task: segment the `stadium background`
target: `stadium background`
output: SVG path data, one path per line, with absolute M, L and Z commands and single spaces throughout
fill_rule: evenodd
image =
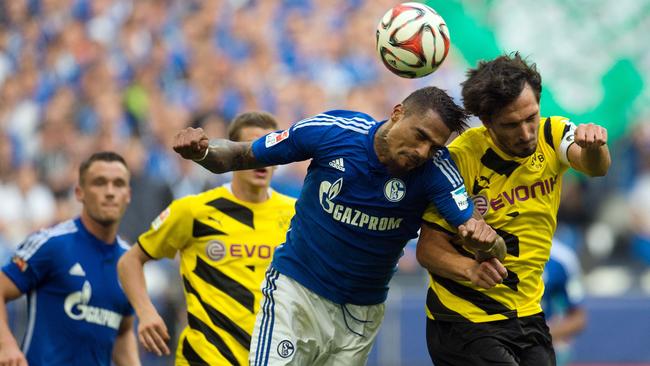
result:
M 536 61 L 544 79 L 542 108 L 545 115 L 566 115 L 579 122 L 596 121 L 609 127 L 613 164 L 608 177 L 587 181 L 577 174 L 566 179 L 557 237 L 572 246 L 580 254 L 587 294 L 588 326 L 575 343 L 575 364 L 592 365 L 650 364 L 650 207 L 650 49 L 643 40 L 650 31 L 650 0 L 549 0 L 541 2 L 510 0 L 428 0 L 448 22 L 453 45 L 447 60 L 435 74 L 418 80 L 402 80 L 385 70 L 374 54 L 374 29 L 381 14 L 397 2 L 382 0 L 0 0 L 0 256 L 5 262 L 20 240 L 31 231 L 78 213 L 72 192 L 78 163 L 92 151 L 111 148 L 125 155 L 133 173 L 133 200 L 120 231 L 131 242 L 172 199 L 228 181 L 228 176 L 212 176 L 194 164 L 178 160 L 169 147 L 175 131 L 186 126 L 204 126 L 212 137 L 223 136 L 228 121 L 239 112 L 254 109 L 273 111 L 285 128 L 292 122 L 330 108 L 360 109 L 379 119 L 386 117 L 393 103 L 418 86 L 433 84 L 445 88 L 457 99 L 466 68 L 481 59 L 516 50 Z M 414 259 L 414 246 L 409 244 L 392 285 L 385 322 L 372 355 L 370 365 L 427 365 L 423 311 L 426 277 Z M 177 331 L 184 319 L 182 292 L 174 262 L 160 262 L 147 267 L 152 293 L 170 327 Z M 303 163 L 279 168 L 274 184 L 277 190 L 296 196 L 307 164 Z M 25 316 L 23 302 L 10 305 L 11 325 L 19 336 Z M 172 365 L 172 360 L 144 356 L 145 365 Z

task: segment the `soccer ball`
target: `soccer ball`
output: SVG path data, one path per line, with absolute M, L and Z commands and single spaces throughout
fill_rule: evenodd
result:
M 402 77 L 409 78 L 418 78 L 432 73 L 439 67 L 447 56 L 450 44 L 450 37 L 445 21 L 435 10 L 424 4 L 412 2 L 407 2 L 396 6 L 386 12 L 377 26 L 376 39 L 377 52 L 384 65 L 392 72 Z

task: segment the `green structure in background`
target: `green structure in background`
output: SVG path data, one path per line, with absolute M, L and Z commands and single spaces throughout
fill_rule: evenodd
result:
M 627 126 L 643 116 L 650 116 L 650 88 L 646 88 L 650 83 L 650 47 L 645 46 L 643 40 L 650 31 L 650 22 L 645 21 L 650 15 L 650 1 L 606 0 L 579 1 L 547 0 L 543 2 L 514 0 L 430 0 L 425 2 L 438 11 L 445 19 L 450 30 L 453 44 L 471 66 L 478 61 L 495 57 L 506 52 L 519 51 L 536 62 L 543 77 L 544 87 L 541 104 L 546 115 L 564 115 L 578 122 L 594 121 L 607 127 L 611 139 L 616 139 L 626 132 Z

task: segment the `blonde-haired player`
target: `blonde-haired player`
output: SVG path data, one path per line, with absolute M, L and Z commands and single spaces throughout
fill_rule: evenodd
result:
M 173 257 L 180 252 L 180 271 L 186 297 L 188 324 L 180 336 L 175 365 L 202 365 L 247 364 L 251 334 L 262 295 L 261 284 L 276 247 L 283 242 L 294 210 L 294 199 L 276 192 L 269 188 L 273 167 L 233 172 L 232 183 L 205 192 L 176 200 L 154 220 L 149 230 L 140 236 L 137 242 L 118 263 L 118 270 L 123 288 L 134 307 L 139 320 L 138 338 L 145 349 L 160 355 L 169 353 L 167 327 L 147 295 L 143 267 L 147 261 Z M 252 112 L 238 115 L 229 127 L 229 139 L 235 141 L 251 141 L 277 129 L 276 120 L 268 113 Z

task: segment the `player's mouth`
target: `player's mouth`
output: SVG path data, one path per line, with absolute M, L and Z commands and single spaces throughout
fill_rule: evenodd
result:
M 254 176 L 257 178 L 262 178 L 262 179 L 267 177 L 269 173 L 267 169 L 265 168 L 261 168 L 259 169 L 255 169 L 254 172 Z

